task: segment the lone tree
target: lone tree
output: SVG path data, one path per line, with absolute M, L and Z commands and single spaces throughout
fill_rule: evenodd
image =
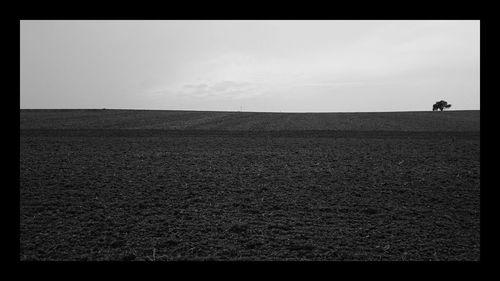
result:
M 450 108 L 451 106 L 451 104 L 448 104 L 446 101 L 442 100 L 441 101 L 437 101 L 433 106 L 433 111 L 435 111 L 439 109 L 441 111 L 446 108 Z

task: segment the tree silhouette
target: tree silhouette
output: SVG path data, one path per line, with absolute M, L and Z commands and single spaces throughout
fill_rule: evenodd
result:
M 448 104 L 446 101 L 442 100 L 441 101 L 437 101 L 433 106 L 433 111 L 435 111 L 439 109 L 441 111 L 446 108 L 450 108 L 451 106 L 451 104 Z

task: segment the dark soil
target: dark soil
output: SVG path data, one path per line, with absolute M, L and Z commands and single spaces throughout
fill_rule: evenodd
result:
M 178 111 L 144 110 L 21 110 L 21 129 L 123 129 L 196 130 L 251 131 L 279 131 L 283 130 L 296 131 L 308 130 L 357 131 L 392 131 L 415 132 L 436 132 L 479 131 L 480 111 L 406 112 L 323 113 L 271 113 L 237 112 Z
M 24 129 L 22 124 L 20 147 L 20 260 L 358 260 L 479 260 L 480 234 L 480 214 L 479 131 L 454 131 L 445 133 L 386 131 L 303 131 L 265 132 L 192 130 L 188 131 L 142 130 L 77 130 L 50 128 Z

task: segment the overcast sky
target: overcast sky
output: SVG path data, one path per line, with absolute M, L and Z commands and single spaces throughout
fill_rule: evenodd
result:
M 434 102 L 443 99 L 448 101 L 455 110 L 478 110 L 480 97 L 479 78 L 479 21 L 222 21 L 21 21 L 20 96 L 21 108 L 101 108 L 199 110 L 250 111 L 321 112 L 404 111 L 431 110 Z

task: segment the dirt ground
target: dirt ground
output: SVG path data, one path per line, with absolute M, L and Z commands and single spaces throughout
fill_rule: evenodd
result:
M 479 203 L 480 189 L 479 132 L 337 132 L 333 131 L 241 132 L 126 130 L 26 130 L 20 130 L 20 260 L 323 260 L 479 260 Z

